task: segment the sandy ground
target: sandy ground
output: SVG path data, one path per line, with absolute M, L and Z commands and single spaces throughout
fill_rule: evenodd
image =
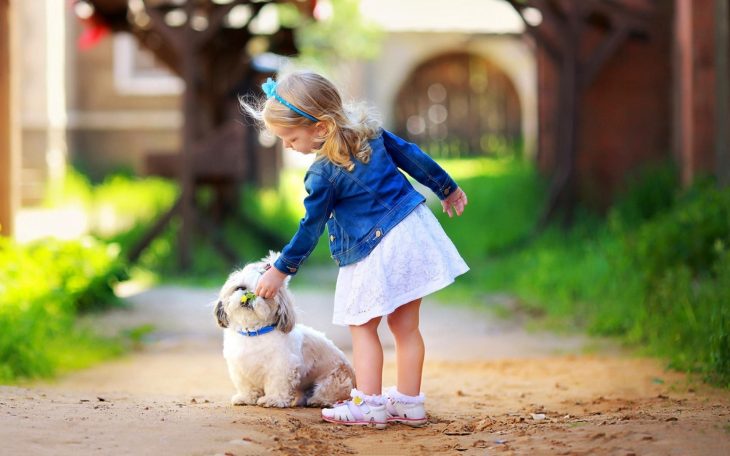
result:
M 157 328 L 144 348 L 130 356 L 64 377 L 56 382 L 16 387 L 0 386 L 0 454 L 65 455 L 95 454 L 248 455 L 268 454 L 315 455 L 362 454 L 388 455 L 479 454 L 648 455 L 730 455 L 730 394 L 687 379 L 684 375 L 665 371 L 659 361 L 629 357 L 607 344 L 575 337 L 525 332 L 518 323 L 498 321 L 485 312 L 445 306 L 432 301 L 423 302 L 422 327 L 427 349 L 423 388 L 428 400 L 430 423 L 419 430 L 396 424 L 383 431 L 332 425 L 319 420 L 319 409 L 272 409 L 230 406 L 229 399 L 233 392 L 221 353 L 220 334 L 207 304 L 215 298 L 215 290 L 162 287 L 130 295 L 131 310 L 114 312 L 95 322 L 98 329 L 109 332 L 151 321 Z M 347 330 L 329 325 L 331 295 L 294 289 L 303 322 L 324 331 L 349 355 L 350 345 Z M 392 339 L 383 331 L 386 354 L 384 386 L 394 384 L 395 370 Z

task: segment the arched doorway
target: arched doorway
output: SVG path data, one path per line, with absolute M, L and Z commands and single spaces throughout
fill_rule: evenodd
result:
M 410 141 L 418 144 L 431 155 L 439 157 L 457 157 L 483 155 L 503 155 L 522 152 L 522 115 L 517 91 L 509 77 L 496 66 L 483 57 L 466 53 L 451 53 L 431 59 L 415 68 L 402 86 L 396 98 L 394 116 L 396 133 Z

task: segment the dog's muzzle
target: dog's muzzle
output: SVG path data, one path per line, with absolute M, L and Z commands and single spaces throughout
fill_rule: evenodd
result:
M 248 292 L 245 287 L 238 287 L 234 290 L 236 291 L 240 290 L 244 292 L 244 294 L 241 299 L 240 302 L 240 306 L 244 308 L 247 308 L 252 309 L 253 305 L 254 300 L 255 302 L 256 296 L 252 293 Z M 248 295 L 251 294 L 251 296 Z

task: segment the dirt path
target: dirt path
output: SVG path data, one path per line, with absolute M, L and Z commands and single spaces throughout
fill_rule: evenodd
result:
M 131 295 L 132 311 L 112 313 L 96 324 L 100 330 L 113 331 L 151 321 L 157 329 L 143 352 L 69 376 L 53 384 L 37 384 L 23 388 L 0 386 L 0 454 L 67 455 L 92 454 L 256 455 L 263 454 L 320 455 L 343 454 L 472 454 L 725 455 L 730 454 L 730 393 L 690 382 L 682 375 L 665 371 L 657 361 L 628 357 L 611 348 L 581 338 L 527 333 L 514 323 L 496 321 L 486 313 L 424 302 L 422 327 L 427 347 L 424 387 L 432 422 L 419 430 L 396 424 L 383 431 L 335 426 L 320 421 L 318 409 L 273 410 L 256 407 L 232 407 L 227 400 L 233 392 L 221 354 L 220 333 L 206 304 L 215 297 L 215 291 L 162 287 Z M 331 297 L 320 293 L 294 289 L 303 322 L 324 331 L 348 353 L 350 348 L 347 330 L 329 325 Z M 386 352 L 385 385 L 392 385 L 396 376 L 391 339 L 383 333 Z M 600 354 L 584 355 L 587 344 Z

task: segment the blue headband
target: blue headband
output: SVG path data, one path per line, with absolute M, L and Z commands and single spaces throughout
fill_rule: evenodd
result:
M 273 78 L 268 78 L 266 82 L 261 85 L 262 89 L 268 98 L 275 98 L 279 102 L 293 111 L 298 114 L 314 122 L 318 122 L 318 119 L 310 114 L 298 108 L 284 99 L 276 93 L 277 82 L 272 79 Z

